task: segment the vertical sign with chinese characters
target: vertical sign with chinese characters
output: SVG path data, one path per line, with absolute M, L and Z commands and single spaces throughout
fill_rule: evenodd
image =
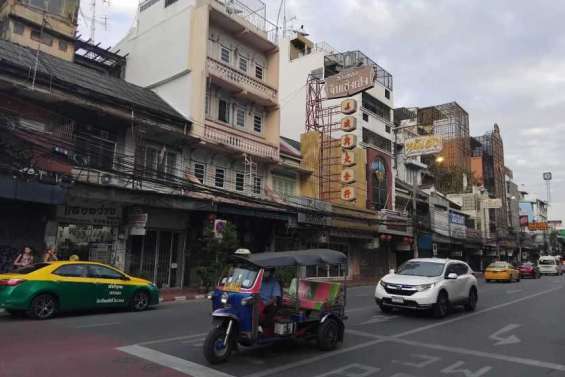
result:
M 351 167 L 355 165 L 354 149 L 357 145 L 357 135 L 350 133 L 356 129 L 356 119 L 353 115 L 357 110 L 357 102 L 353 99 L 345 99 L 341 104 L 341 112 L 345 115 L 340 122 L 340 128 L 345 133 L 341 138 L 340 143 L 342 150 L 341 160 L 343 168 L 341 174 L 341 182 L 343 186 L 341 190 L 341 199 L 345 201 L 354 201 L 356 198 L 356 193 L 353 185 L 356 181 L 355 170 Z

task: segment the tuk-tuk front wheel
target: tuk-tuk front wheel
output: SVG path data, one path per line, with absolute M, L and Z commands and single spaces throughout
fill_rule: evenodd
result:
M 234 342 L 229 338 L 227 344 L 224 344 L 226 337 L 226 329 L 222 327 L 218 327 L 211 330 L 208 334 L 204 343 L 203 348 L 204 355 L 207 361 L 212 364 L 216 364 L 224 362 L 228 360 L 230 356 L 233 349 Z
M 339 341 L 340 326 L 335 319 L 328 319 L 319 325 L 318 332 L 318 347 L 323 351 L 330 351 L 335 349 Z

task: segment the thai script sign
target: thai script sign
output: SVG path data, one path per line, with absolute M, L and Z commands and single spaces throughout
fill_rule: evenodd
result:
M 330 99 L 334 98 L 347 97 L 374 87 L 375 72 L 373 66 L 368 65 L 363 67 L 348 69 L 343 71 L 326 79 L 325 81 L 326 87 L 326 96 Z
M 434 154 L 441 152 L 443 148 L 443 144 L 441 136 L 423 136 L 409 139 L 405 141 L 405 157 L 413 157 L 425 155 Z
M 534 222 L 528 224 L 528 229 L 531 231 L 546 231 L 549 229 L 549 225 L 545 222 Z
M 120 224 L 122 215 L 122 211 L 120 207 L 112 204 L 94 203 L 90 204 L 86 203 L 70 203 L 63 206 L 59 206 L 57 209 L 57 218 L 60 222 L 64 222 L 72 224 L 99 225 L 100 226 L 116 226 Z

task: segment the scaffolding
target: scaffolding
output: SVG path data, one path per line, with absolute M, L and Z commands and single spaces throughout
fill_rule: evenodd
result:
M 464 192 L 467 188 L 467 183 L 471 175 L 471 152 L 469 128 L 469 117 L 467 112 L 455 102 L 418 109 L 417 114 L 418 135 L 436 135 L 442 137 L 443 149 L 438 155 L 422 156 L 422 162 L 428 165 L 434 174 L 436 187 L 442 192 L 447 194 Z
M 340 105 L 326 105 L 327 102 L 324 96 L 324 91 L 325 83 L 321 75 L 310 74 L 308 78 L 307 85 L 306 118 L 306 132 L 315 131 L 319 133 L 320 141 L 318 170 L 317 175 L 319 196 L 320 200 L 331 201 L 339 198 L 339 191 L 335 188 L 340 186 L 336 184 L 340 179 L 340 140 L 333 137 L 340 129 L 339 121 Z
M 481 156 L 483 160 L 483 171 L 485 187 L 494 198 L 500 198 L 502 201 L 502 208 L 493 210 L 495 222 L 497 229 L 503 229 L 507 227 L 506 192 L 506 186 L 505 177 L 506 171 L 504 159 L 504 152 L 503 143 L 499 128 L 495 123 L 494 129 L 481 136 L 475 138 L 482 144 L 473 151 L 474 156 Z

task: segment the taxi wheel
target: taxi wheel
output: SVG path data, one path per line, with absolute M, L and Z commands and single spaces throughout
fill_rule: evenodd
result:
M 43 320 L 51 318 L 56 314 L 57 308 L 57 299 L 53 295 L 49 294 L 40 294 L 32 300 L 30 310 L 29 308 L 28 315 L 35 319 Z
M 233 349 L 234 343 L 230 338 L 227 343 L 228 344 L 224 344 L 225 339 L 226 335 L 226 329 L 222 327 L 218 328 L 214 328 L 209 332 L 203 345 L 203 352 L 205 357 L 208 362 L 212 364 L 216 364 L 224 362 L 228 360 L 230 356 Z
M 329 351 L 334 350 L 337 346 L 339 339 L 339 330 L 340 332 L 339 324 L 333 319 L 327 319 L 325 322 L 320 324 L 318 330 L 318 347 L 323 351 Z
M 146 310 L 149 306 L 149 295 L 147 292 L 143 291 L 139 291 L 134 294 L 134 295 L 131 300 L 130 307 L 132 311 L 142 311 Z

